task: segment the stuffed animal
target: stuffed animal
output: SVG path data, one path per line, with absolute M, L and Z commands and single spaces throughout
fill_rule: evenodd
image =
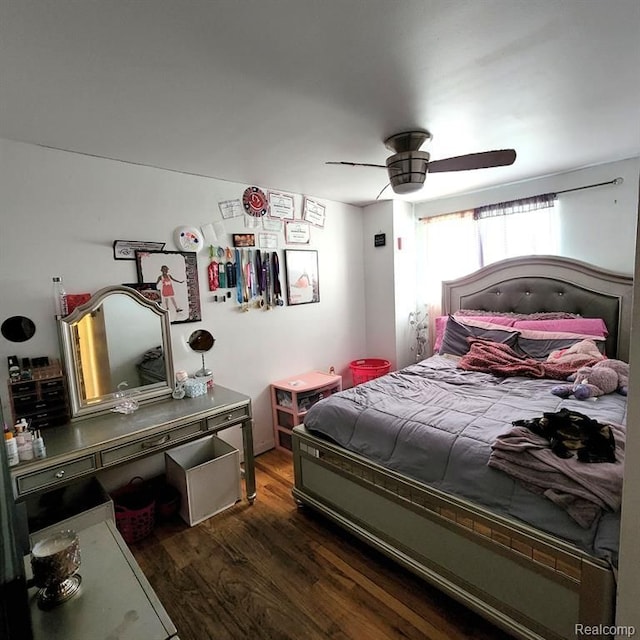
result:
M 572 395 L 577 399 L 582 400 L 598 397 L 610 393 L 616 392 L 626 396 L 628 391 L 629 365 L 623 361 L 612 359 L 607 359 L 598 362 L 592 366 L 585 366 L 578 369 L 575 374 L 569 376 L 568 380 L 575 383 L 571 385 L 558 385 L 553 387 L 551 391 L 553 394 L 566 399 Z

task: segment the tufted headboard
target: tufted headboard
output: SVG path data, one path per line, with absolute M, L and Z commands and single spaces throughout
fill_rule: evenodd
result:
M 607 356 L 628 361 L 629 355 L 633 277 L 601 269 L 582 262 L 555 256 L 527 256 L 496 262 L 462 278 L 443 282 L 442 295 L 442 308 L 444 314 L 453 313 L 460 309 L 474 309 L 503 312 L 528 313 L 547 311 L 561 311 L 579 314 L 584 317 L 595 317 L 604 319 L 609 332 L 606 343 Z

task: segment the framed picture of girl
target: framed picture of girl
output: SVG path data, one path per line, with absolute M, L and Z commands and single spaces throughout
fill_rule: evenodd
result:
M 287 304 L 295 305 L 320 302 L 319 289 L 318 260 L 318 252 L 314 250 L 285 250 L 285 269 L 287 292 Z
M 195 322 L 201 320 L 201 314 L 197 265 L 197 254 L 193 252 L 141 251 L 136 251 L 136 260 L 139 283 L 153 283 L 160 295 L 160 305 L 169 311 L 171 323 L 178 323 Z

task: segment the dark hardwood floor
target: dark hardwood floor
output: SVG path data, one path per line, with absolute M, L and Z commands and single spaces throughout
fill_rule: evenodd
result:
M 437 640 L 509 640 L 509 636 L 340 529 L 312 510 L 297 507 L 291 495 L 293 472 L 291 455 L 274 449 L 256 458 L 258 498 L 251 507 L 244 501 L 192 528 L 177 518 L 158 525 L 152 535 L 131 547 L 134 555 L 178 629 L 180 640 L 215 640 L 255 638 L 308 640 L 330 638 L 342 640 L 422 639 Z

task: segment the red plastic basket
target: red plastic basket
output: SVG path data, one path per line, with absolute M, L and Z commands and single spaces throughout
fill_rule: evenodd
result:
M 390 361 L 384 359 L 374 358 L 366 358 L 352 361 L 349 365 L 352 375 L 354 386 L 374 379 L 386 374 L 390 371 L 391 365 Z

